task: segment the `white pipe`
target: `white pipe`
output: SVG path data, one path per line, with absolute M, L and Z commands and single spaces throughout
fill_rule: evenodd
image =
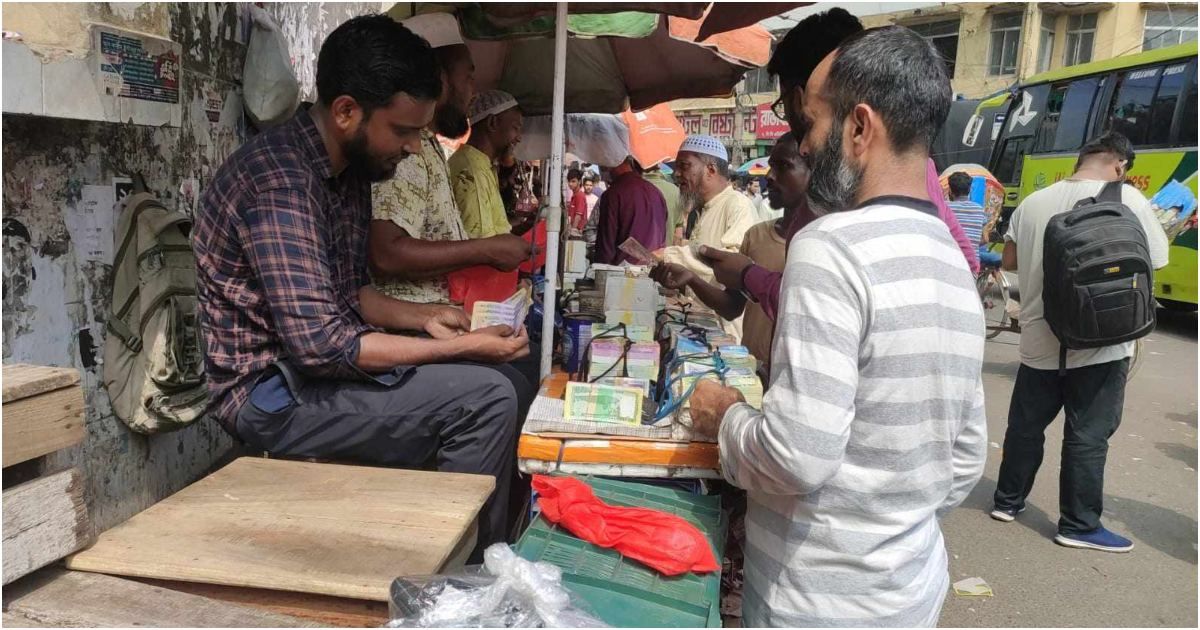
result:
M 544 176 L 549 184 L 549 203 L 547 223 L 546 258 L 541 344 L 540 376 L 544 379 L 550 374 L 552 365 L 559 249 L 559 239 L 562 223 L 562 175 L 564 144 L 565 99 L 565 85 L 568 11 L 566 2 L 558 2 L 556 7 L 553 100 L 552 107 L 550 161 Z

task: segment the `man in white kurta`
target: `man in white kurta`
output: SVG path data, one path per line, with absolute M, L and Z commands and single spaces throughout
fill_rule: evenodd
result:
M 696 210 L 699 214 L 689 239 L 689 245 L 666 247 L 663 253 L 664 261 L 682 265 L 707 282 L 715 282 L 712 269 L 697 253 L 698 245 L 737 252 L 746 233 L 756 222 L 756 212 L 750 199 L 733 189 L 728 178 L 728 153 L 724 146 L 713 137 L 693 135 L 687 138 L 680 148 L 676 162 L 675 178 L 682 198 L 701 206 Z M 742 317 L 725 322 L 725 330 L 740 340 L 742 336 Z

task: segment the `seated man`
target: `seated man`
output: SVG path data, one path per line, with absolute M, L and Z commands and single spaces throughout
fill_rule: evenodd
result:
M 740 251 L 757 265 L 774 272 L 783 272 L 789 238 L 815 218 L 807 207 L 805 196 L 809 174 L 798 152 L 798 144 L 790 131 L 778 139 L 770 154 L 768 179 L 768 198 L 772 208 L 782 208 L 783 217 L 758 223 L 748 230 Z M 758 303 L 746 299 L 743 294 L 700 279 L 681 265 L 663 262 L 652 273 L 653 278 L 668 288 L 675 289 L 689 288 L 698 298 L 724 318 L 732 320 L 745 314 L 743 343 L 761 363 L 763 373 L 769 373 L 771 349 L 775 325 Z
M 988 250 L 986 240 L 984 236 L 984 229 L 987 222 L 987 215 L 983 207 L 969 198 L 972 182 L 971 176 L 964 172 L 959 171 L 949 175 L 948 182 L 950 195 L 948 205 L 953 212 L 959 224 L 970 241 L 978 246 L 978 254 L 981 265 L 994 268 L 1000 266 L 1001 256 Z
M 511 232 L 474 240 L 467 235 L 450 186 L 450 177 L 446 159 L 435 134 L 451 138 L 462 137 L 468 130 L 467 110 L 472 97 L 474 64 L 453 16 L 445 13 L 431 13 L 410 18 L 403 24 L 432 44 L 442 75 L 443 92 L 437 103 L 432 123 L 421 131 L 421 150 L 398 165 L 395 176 L 373 187 L 374 211 L 370 231 L 370 267 L 376 288 L 390 297 L 420 303 L 450 304 L 450 295 L 447 274 L 471 266 L 488 265 L 502 271 L 512 271 L 532 256 L 530 243 Z
M 440 470 L 493 476 L 497 486 L 481 511 L 476 560 L 488 544 L 505 540 L 508 493 L 514 466 L 519 402 L 533 393 L 516 390 L 522 378 L 493 367 L 460 362 L 506 363 L 528 354 L 527 334 L 500 326 L 468 333 L 470 320 L 457 308 L 398 301 L 371 288 L 367 274 L 367 238 L 371 218 L 370 183 L 390 179 L 400 161 L 421 150 L 421 130 L 431 122 L 442 86 L 439 65 L 429 45 L 386 15 L 351 18 L 328 36 L 319 53 L 316 76 L 318 102 L 289 121 L 255 137 L 226 160 L 204 192 L 192 234 L 197 261 L 198 310 L 214 416 L 228 432 L 255 448 L 282 455 L 325 458 L 412 468 L 434 461 Z M 432 338 L 392 335 L 390 330 L 420 331 Z
M 642 178 L 640 168 L 632 156 L 627 156 L 623 162 L 612 170 L 612 183 L 601 199 L 595 212 L 598 216 L 597 233 L 593 261 L 600 264 L 617 265 L 629 260 L 629 256 L 620 250 L 619 246 L 629 238 L 633 238 L 649 249 L 654 250 L 662 248 L 665 242 L 667 210 L 663 195 L 655 186 Z
M 464 226 L 471 238 L 484 238 L 511 233 L 521 236 L 533 228 L 533 222 L 523 222 L 514 226 L 509 221 L 501 195 L 495 163 L 508 153 L 520 141 L 523 122 L 523 117 L 516 100 L 506 92 L 491 90 L 475 95 L 470 107 L 471 135 L 467 142 L 458 149 L 448 162 L 453 192 Z

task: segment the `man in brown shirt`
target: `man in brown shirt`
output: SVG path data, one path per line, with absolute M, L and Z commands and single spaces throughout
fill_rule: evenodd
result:
M 781 272 L 785 265 L 788 240 L 814 217 L 804 202 L 809 173 L 799 155 L 797 142 L 790 132 L 778 140 L 769 157 L 768 196 L 771 207 L 784 209 L 783 218 L 759 222 L 746 232 L 740 251 L 759 265 L 769 270 Z M 760 362 L 760 372 L 767 383 L 774 324 L 758 303 L 747 299 L 742 293 L 723 289 L 698 277 L 679 264 L 663 263 L 651 274 L 654 279 L 668 288 L 679 289 L 690 287 L 697 297 L 724 318 L 732 320 L 744 314 L 743 343 Z

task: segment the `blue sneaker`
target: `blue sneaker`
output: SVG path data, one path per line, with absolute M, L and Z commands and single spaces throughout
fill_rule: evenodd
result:
M 1102 526 L 1091 532 L 1079 534 L 1066 534 L 1060 533 L 1055 536 L 1054 540 L 1057 544 L 1068 547 L 1086 549 L 1091 549 L 1116 553 L 1125 553 L 1131 551 L 1135 545 L 1130 540 L 1114 533 Z
M 1022 512 L 1027 508 L 1023 506 L 1019 508 L 994 508 L 989 515 L 995 520 L 1003 522 L 1010 522 L 1014 521 L 1017 515 Z

